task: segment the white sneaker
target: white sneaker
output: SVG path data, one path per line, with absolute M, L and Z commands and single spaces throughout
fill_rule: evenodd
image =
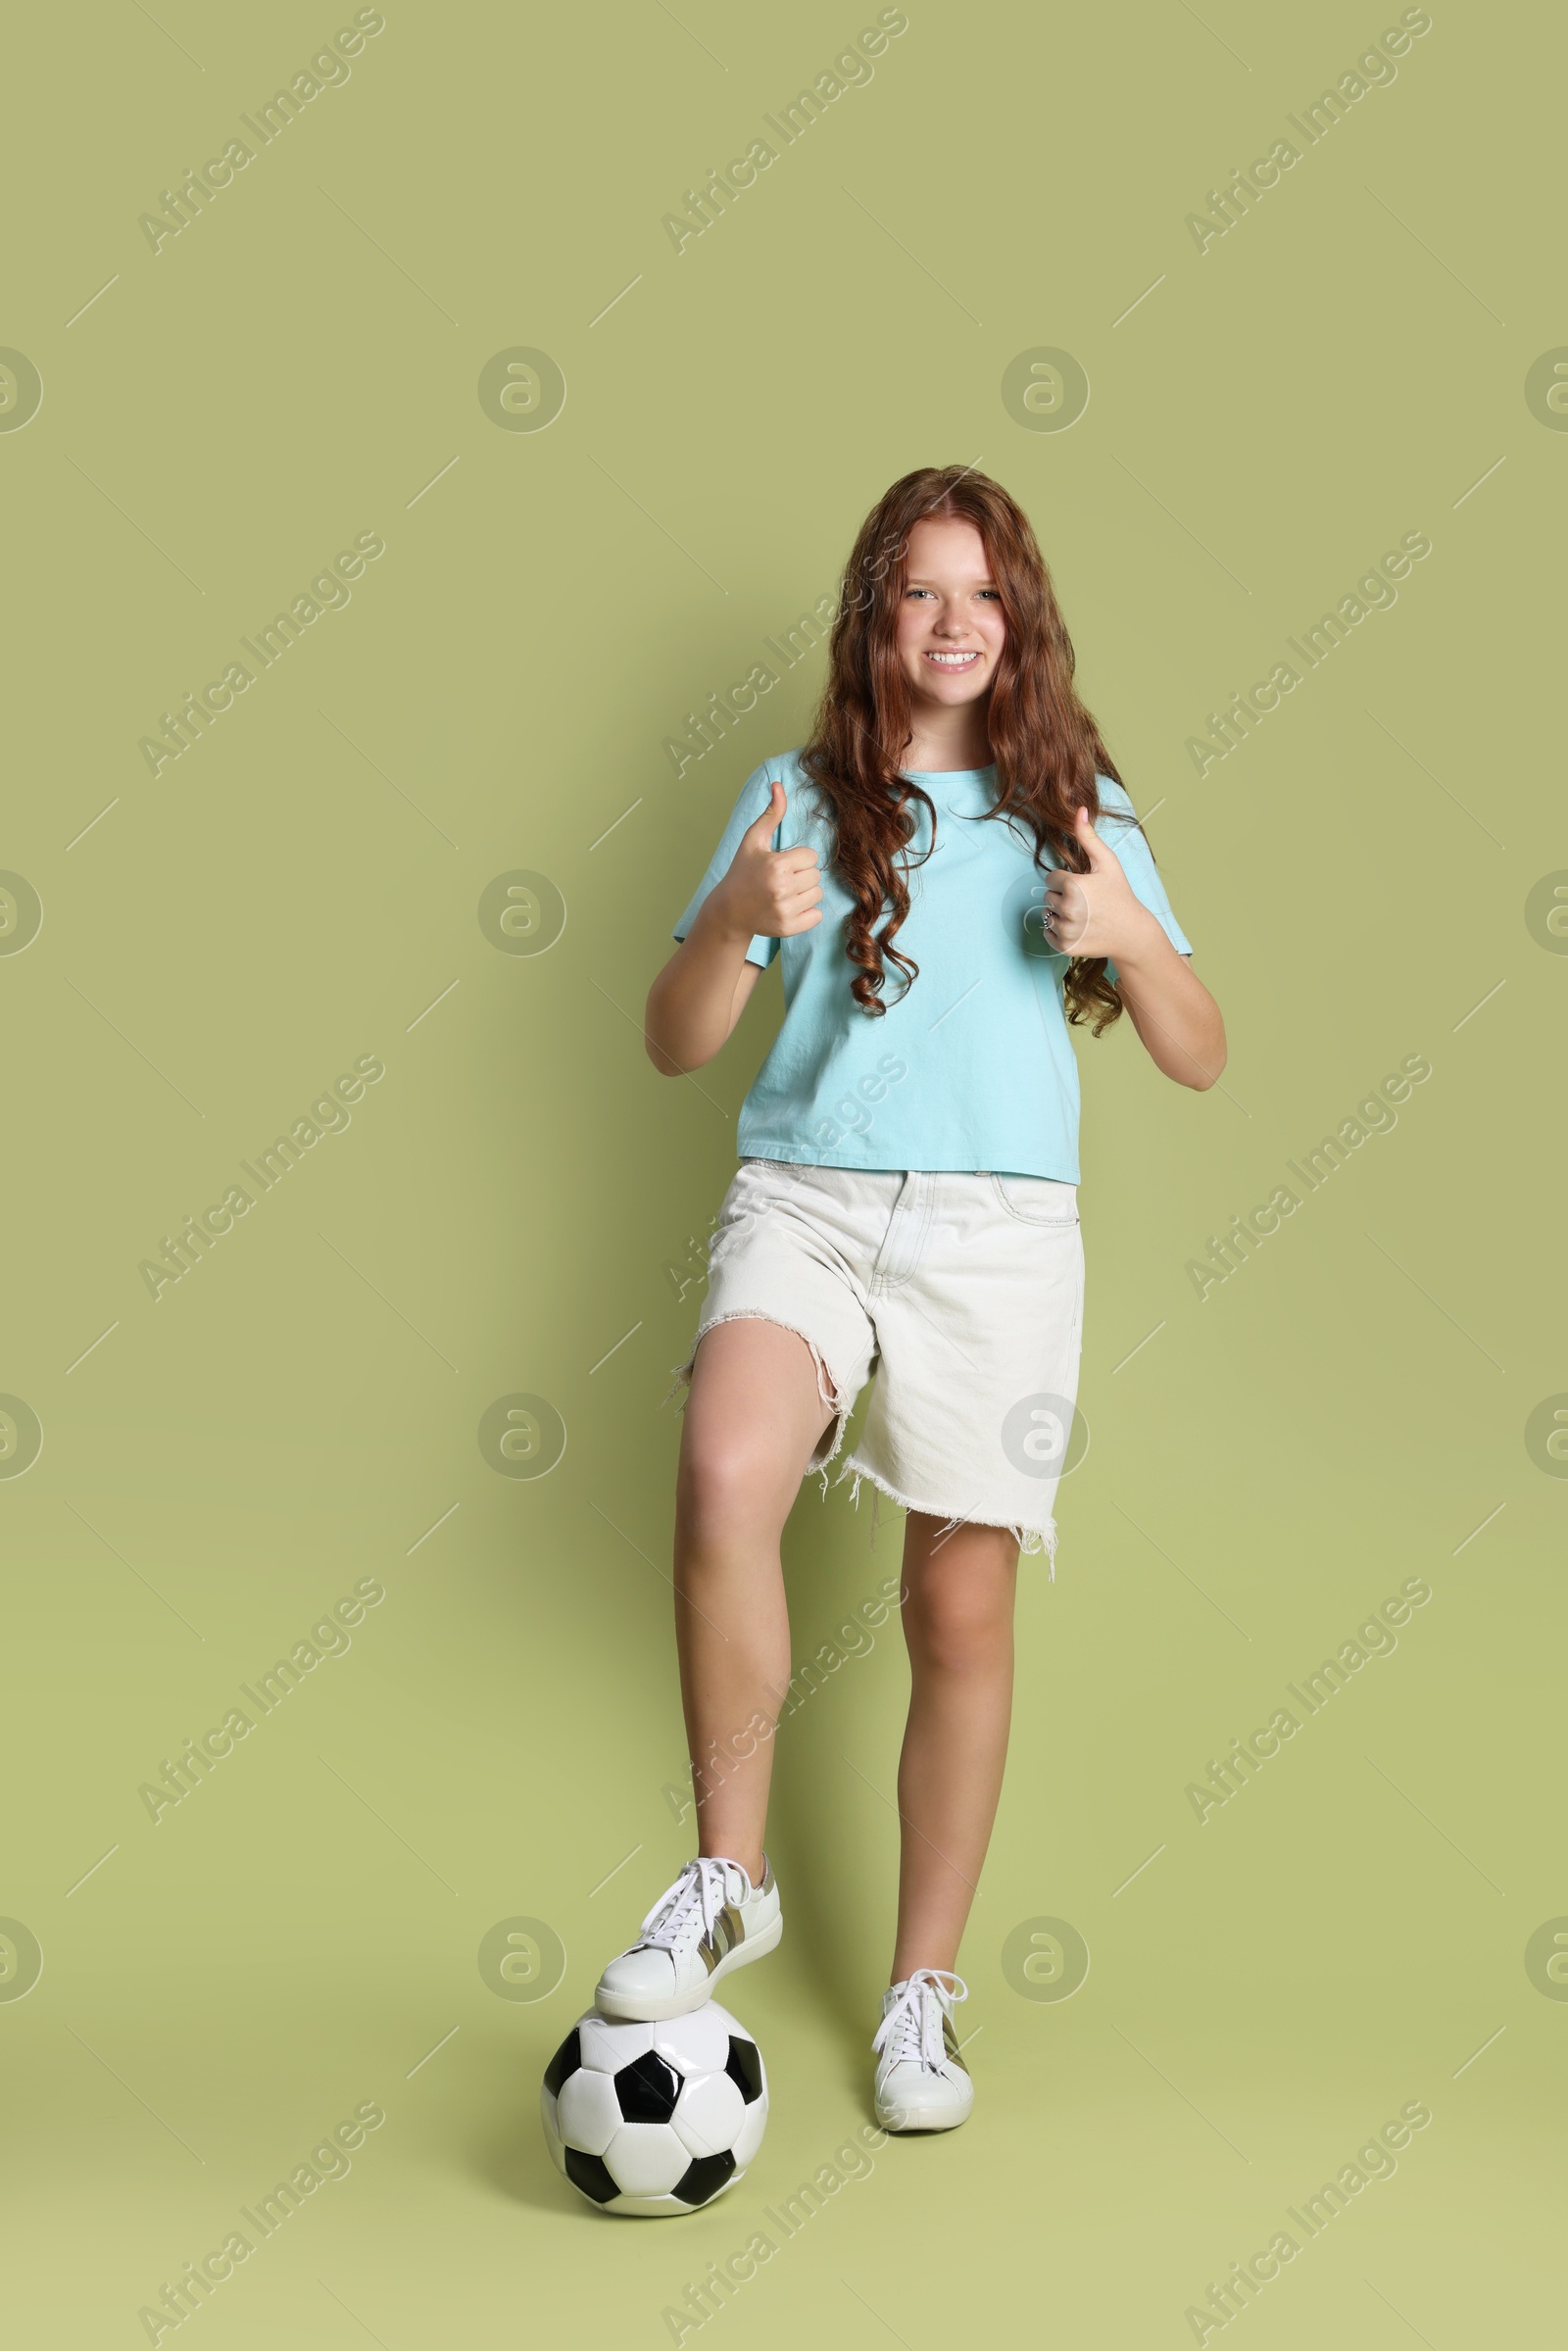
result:
M 973 2085 L 958 2049 L 953 2019 L 955 2005 L 968 1996 L 963 1981 L 951 1971 L 920 1969 L 883 1993 L 883 2019 L 872 2043 L 879 2056 L 875 2084 L 875 2109 L 878 2123 L 889 2131 L 934 2131 L 955 2128 L 966 2121 L 973 2107 Z M 948 1976 L 952 1990 L 941 1979 Z
M 607 1966 L 596 1989 L 595 2005 L 609 2019 L 661 2022 L 703 2006 L 722 1977 L 774 1949 L 782 1934 L 781 1906 L 773 1874 L 764 1852 L 762 1881 L 755 1888 L 742 1866 L 724 1858 L 700 1857 L 688 1862 L 675 1882 L 645 1918 L 638 1940 Z

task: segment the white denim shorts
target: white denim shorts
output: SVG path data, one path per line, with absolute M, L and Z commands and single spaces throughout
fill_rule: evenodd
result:
M 700 1340 L 721 1321 L 760 1317 L 797 1333 L 810 1347 L 823 1407 L 832 1416 L 804 1473 L 827 1475 L 860 1390 L 876 1375 L 859 1441 L 837 1474 L 866 1480 L 901 1506 L 941 1518 L 946 1532 L 964 1522 L 1007 1527 L 1025 1553 L 1045 1552 L 1054 1576 L 1056 1486 L 1069 1457 L 1081 1351 L 1084 1265 L 1075 1187 L 1036 1176 L 990 1172 L 862 1171 L 749 1158 L 743 1160 L 724 1200 L 710 1246 L 709 1285 L 694 1343 L 664 1400 L 687 1389 Z

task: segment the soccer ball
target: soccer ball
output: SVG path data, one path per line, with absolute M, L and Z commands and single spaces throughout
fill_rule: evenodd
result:
M 638 2216 L 677 2215 L 701 2208 L 743 2176 L 761 2144 L 768 2106 L 766 2077 L 758 2044 L 723 2007 L 711 2000 L 692 2012 L 661 2023 L 615 2022 L 591 2011 L 580 2019 L 556 2052 L 545 2073 L 540 2106 L 545 2136 L 556 2165 L 582 2193 L 609 2213 Z

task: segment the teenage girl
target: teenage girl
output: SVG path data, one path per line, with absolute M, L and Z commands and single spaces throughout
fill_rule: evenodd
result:
M 662 2020 L 699 2007 L 726 1974 L 774 1948 L 782 1930 L 779 1891 L 762 1847 L 775 1722 L 792 1671 L 779 1538 L 803 1478 L 834 1459 L 859 1390 L 876 1373 L 862 1435 L 838 1473 L 865 1477 L 906 1510 L 901 1611 L 912 1687 L 899 1776 L 901 1870 L 897 1941 L 874 2046 L 876 2118 L 885 2130 L 946 2129 L 965 2121 L 974 2099 L 953 2024 L 965 1987 L 954 1969 L 998 1805 L 1009 1726 L 1018 1553 L 1055 1553 L 1053 1502 L 1072 1424 L 1081 1343 L 1083 1264 L 1077 1206 L 1078 1081 L 1068 1023 L 1102 1029 L 1125 1011 L 1156 1067 L 1180 1085 L 1208 1089 L 1227 1057 L 1219 1007 L 1198 979 L 1131 803 L 1073 683 L 1074 655 L 1030 521 L 1003 487 L 965 467 L 911 472 L 889 489 L 859 530 L 830 642 L 830 676 L 808 745 L 763 763 L 748 780 L 647 1002 L 647 1048 L 661 1072 L 680 1075 L 710 1062 L 731 1035 L 765 965 L 781 959 L 785 1018 L 740 1115 L 740 1167 L 721 1207 L 697 1339 L 687 1361 L 675 1525 L 676 1628 L 700 1848 L 598 1984 L 597 2006 L 612 2018 Z

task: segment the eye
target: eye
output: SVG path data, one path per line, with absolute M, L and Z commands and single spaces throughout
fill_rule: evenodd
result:
M 924 588 L 912 588 L 906 591 L 907 595 L 913 597 L 928 595 L 932 592 Z
M 1000 592 L 993 588 L 978 592 L 982 595 L 1000 602 Z

